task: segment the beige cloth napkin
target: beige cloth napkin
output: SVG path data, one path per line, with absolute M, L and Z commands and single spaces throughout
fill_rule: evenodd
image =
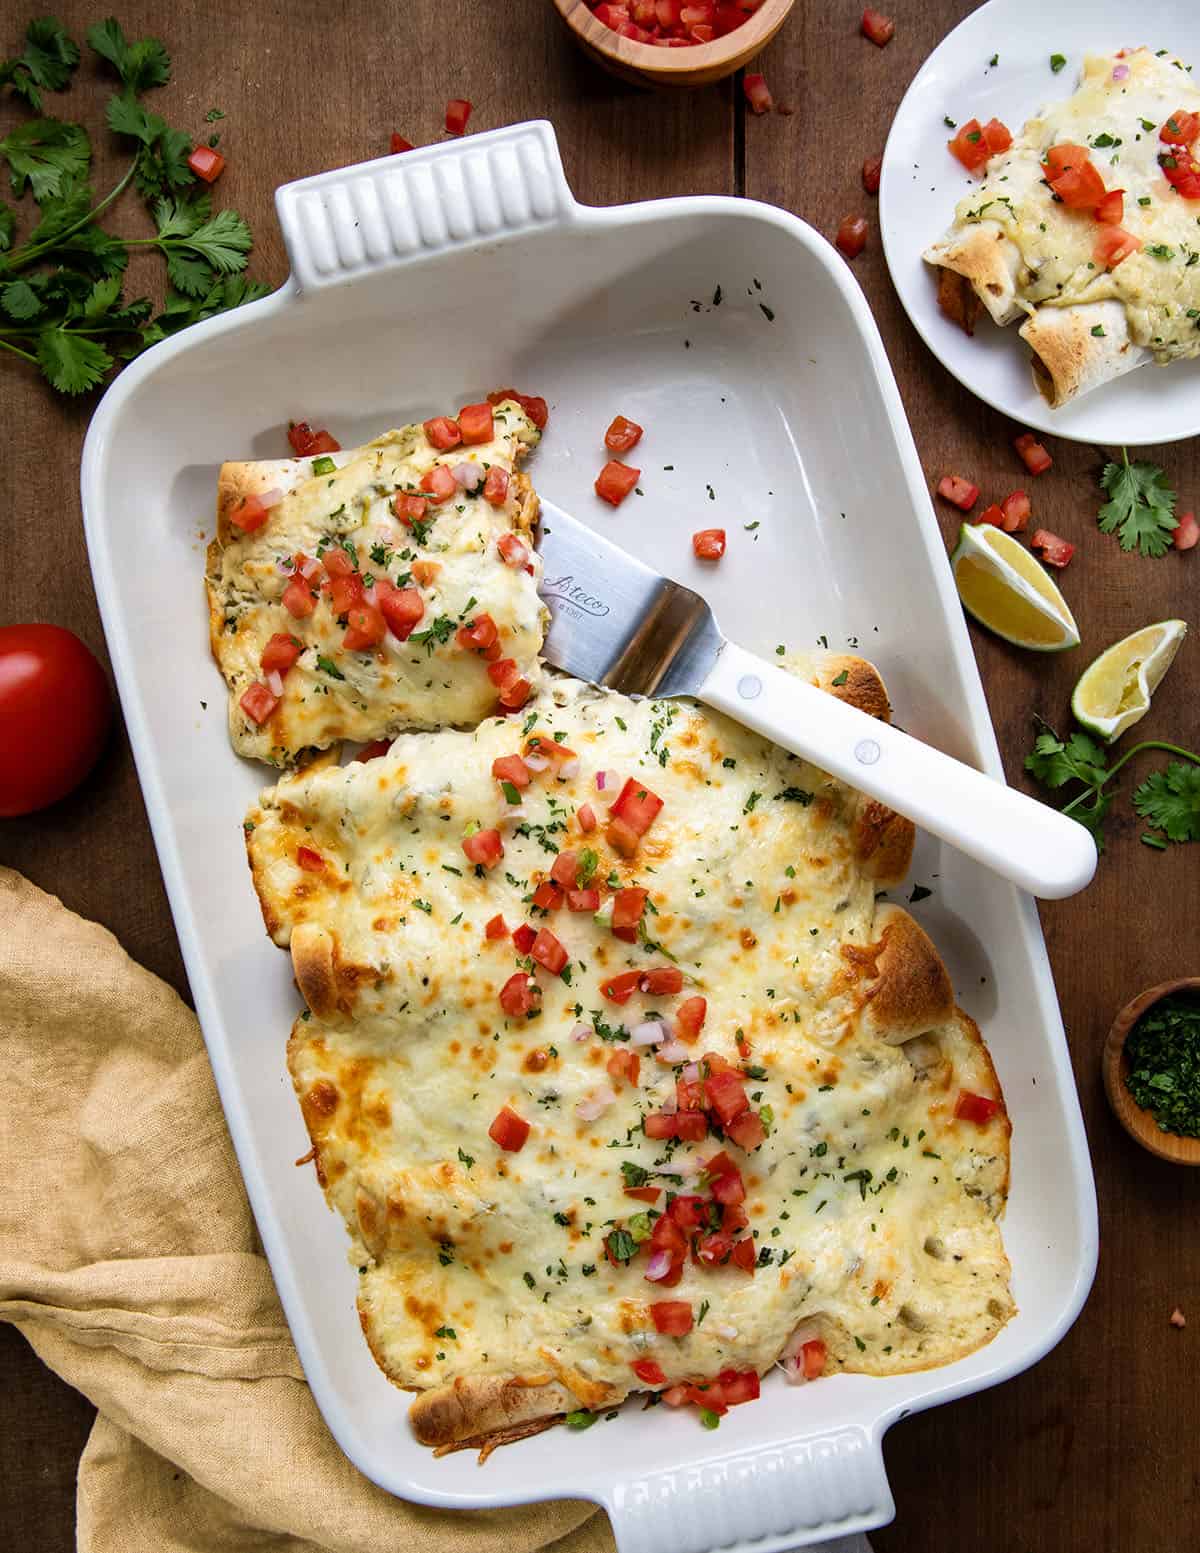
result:
M 82 1553 L 525 1553 L 555 1545 L 555 1553 L 612 1553 L 608 1520 L 587 1503 L 567 1501 L 494 1512 L 440 1512 L 392 1498 L 359 1475 L 329 1436 L 306 1385 L 255 1230 L 195 1017 L 169 987 L 131 961 L 109 932 L 76 916 L 11 870 L 0 869 L 0 1182 L 0 1318 L 16 1325 L 47 1364 L 100 1410 L 78 1470 L 78 1546 Z

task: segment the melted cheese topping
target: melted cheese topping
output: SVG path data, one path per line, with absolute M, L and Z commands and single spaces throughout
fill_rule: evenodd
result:
M 499 466 L 512 474 L 517 458 L 540 438 L 521 406 L 506 400 L 494 411 L 494 440 L 438 454 L 419 424 L 391 432 L 362 448 L 334 456 L 334 473 L 313 476 L 311 458 L 266 466 L 252 488 L 283 487 L 287 492 L 257 532 L 233 536 L 209 558 L 214 653 L 230 690 L 230 733 L 237 752 L 284 765 L 306 748 L 322 748 L 341 739 L 370 741 L 405 728 L 471 724 L 496 708 L 496 693 L 482 658 L 456 645 L 457 627 L 485 612 L 497 623 L 503 653 L 533 685 L 540 682 L 539 653 L 548 614 L 538 597 L 541 558 L 531 554 L 532 572 L 504 565 L 496 546 L 502 535 L 532 528 L 537 503 L 523 475 L 511 478 L 507 503 L 498 508 L 464 489 L 444 504 L 429 508 L 430 522 L 411 528 L 396 518 L 392 504 L 397 491 L 419 493 L 422 478 L 435 464 Z M 380 645 L 366 652 L 344 650 L 345 625 L 322 594 L 312 615 L 296 620 L 281 603 L 296 552 L 314 557 L 337 545 L 346 546 L 366 576 L 386 577 L 399 586 L 420 589 L 426 613 L 405 643 L 388 631 Z M 261 728 L 243 713 L 238 698 L 262 674 L 260 663 L 265 642 L 276 632 L 286 632 L 304 643 L 304 651 L 285 677 L 281 704 Z M 242 465 L 243 478 L 260 466 Z
M 639 702 L 556 679 L 521 718 L 490 719 L 473 732 L 400 737 L 385 758 L 287 777 L 248 814 L 248 848 L 268 927 L 282 945 L 300 923 L 324 925 L 336 940 L 339 1011 L 297 1021 L 288 1056 L 330 1201 L 351 1229 L 363 1327 L 378 1361 L 397 1383 L 418 1389 L 481 1374 L 557 1377 L 593 1407 L 639 1387 L 630 1363 L 651 1356 L 671 1380 L 770 1366 L 800 1322 L 811 1320 L 829 1345 L 831 1364 L 875 1374 L 940 1364 L 986 1342 L 1013 1312 L 998 1226 L 1007 1176 L 1008 1122 L 1002 1109 L 985 1127 L 953 1118 L 960 1088 L 1000 1098 L 989 1060 L 972 1022 L 956 1012 L 920 1037 L 879 1027 L 887 969 L 882 916 L 855 849 L 858 794 L 725 719 L 682 702 Z M 643 1048 L 637 1085 L 611 1080 L 605 1064 L 634 1028 L 699 993 L 709 1001 L 704 1029 L 689 1056 L 717 1053 L 738 1065 L 770 1135 L 752 1155 L 725 1141 L 743 1174 L 758 1263 L 755 1273 L 688 1262 L 677 1288 L 646 1281 L 647 1249 L 622 1266 L 605 1259 L 605 1237 L 618 1227 L 640 1235 L 658 1210 L 625 1194 L 628 1176 L 674 1192 L 697 1190 L 697 1172 L 722 1144 L 648 1140 L 641 1120 L 670 1103 L 681 1067 Z M 560 850 L 592 848 L 603 893 L 635 881 L 650 891 L 640 942 L 628 945 L 590 914 L 533 912 L 528 899 Z M 561 978 L 536 969 L 544 1001 L 537 1017 L 508 1019 L 497 1000 L 500 986 L 523 965 L 510 938 L 484 938 L 494 914 L 551 928 L 571 956 Z M 631 862 L 609 848 L 597 771 L 641 778 L 665 803 Z M 579 756 L 577 773 L 539 775 L 510 816 L 491 762 L 522 749 L 522 728 L 562 739 Z M 613 973 L 671 963 L 685 973 L 681 995 L 606 1002 L 598 986 Z M 501 827 L 505 857 L 487 874 L 466 863 L 460 841 L 470 823 Z M 688 1300 L 697 1322 L 684 1339 L 656 1334 L 648 1306 L 657 1299 Z M 504 1105 L 532 1128 L 519 1154 L 497 1149 L 487 1130 Z M 300 845 L 323 855 L 321 873 L 297 866 Z M 582 834 L 578 808 L 588 801 L 600 826 Z M 584 1119 L 607 1089 L 613 1098 L 594 1120 Z
M 1125 306 L 1132 340 L 1153 352 L 1157 362 L 1200 355 L 1200 201 L 1183 199 L 1164 177 L 1157 156 L 1168 149 L 1159 138 L 1160 127 L 1177 108 L 1200 112 L 1200 92 L 1179 60 L 1142 48 L 1125 56 L 1089 56 L 1078 92 L 1028 121 L 1007 152 L 990 161 L 983 186 L 959 203 L 958 223 L 995 223 L 1020 247 L 1022 267 L 1018 277 L 1018 300 L 1028 308 L 1116 300 Z M 1056 200 L 1044 179 L 1043 156 L 1051 146 L 1064 142 L 1086 145 L 1107 189 L 1125 189 L 1123 227 L 1145 246 L 1108 272 L 1096 262 L 1094 248 L 1100 227 L 1090 212 L 1071 209 Z M 1114 81 L 1113 69 L 1126 66 L 1128 77 Z

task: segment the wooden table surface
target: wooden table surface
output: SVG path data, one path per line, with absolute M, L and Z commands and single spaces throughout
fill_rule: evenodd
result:
M 857 0 L 801 4 L 758 66 L 793 115 L 749 116 L 736 81 L 677 96 L 644 93 L 617 83 L 582 59 L 545 0 L 400 0 L 395 4 L 215 0 L 196 9 L 149 0 L 120 13 L 129 36 L 161 35 L 175 59 L 175 79 L 152 103 L 174 123 L 198 132 L 209 105 L 224 109 L 222 149 L 231 161 L 216 197 L 246 214 L 258 238 L 251 271 L 277 284 L 286 270 L 271 199 L 277 183 L 382 153 L 394 128 L 419 145 L 440 139 L 445 99 L 458 94 L 474 101 L 473 131 L 544 116 L 556 126 L 569 181 L 580 200 L 598 205 L 688 193 L 739 194 L 785 206 L 831 236 L 844 214 L 862 211 L 872 222 L 870 246 L 854 265 L 889 350 L 930 486 L 946 471 L 962 471 L 996 496 L 1025 483 L 1009 442 L 1016 428 L 965 391 L 932 358 L 906 320 L 889 280 L 858 171 L 864 155 L 881 149 L 891 117 L 920 62 L 972 6 L 956 0 L 897 7 L 897 37 L 881 52 L 857 35 Z M 880 1553 L 1019 1553 L 1180 1553 L 1200 1547 L 1200 1473 L 1195 1431 L 1200 1305 L 1200 1175 L 1160 1163 L 1135 1147 L 1113 1123 L 1100 1088 L 1099 1053 L 1113 1011 L 1143 986 L 1198 969 L 1199 848 L 1154 852 L 1140 845 L 1125 786 L 1096 883 L 1079 899 L 1042 908 L 1096 1169 L 1103 1242 L 1096 1287 L 1076 1327 L 1035 1370 L 999 1388 L 903 1422 L 884 1447 L 899 1515 L 873 1538 Z M 1033 489 L 1038 519 L 1080 546 L 1063 584 L 1084 633 L 1084 652 L 1044 658 L 1014 650 L 973 627 L 973 639 L 1010 779 L 1019 782 L 1034 711 L 1064 727 L 1071 685 L 1090 652 L 1153 619 L 1193 614 L 1200 552 L 1153 561 L 1124 554 L 1096 529 L 1097 474 L 1106 449 L 1052 442 L 1056 466 Z M 63 403 L 15 359 L 0 362 L 5 540 L 0 575 L 0 621 L 51 620 L 70 626 L 104 654 L 81 528 L 76 469 L 92 400 Z M 59 807 L 28 820 L 0 822 L 0 859 L 115 932 L 134 956 L 186 994 L 185 977 L 126 739 L 118 732 L 92 781 Z M 0 1328 L 0 1524 L 7 1547 L 62 1553 L 73 1545 L 73 1471 L 90 1423 L 90 1407 L 43 1368 L 11 1328 Z M 1187 643 L 1142 730 L 1183 744 L 1200 745 L 1200 641 Z M 1195 440 L 1147 454 L 1168 468 L 1185 509 L 1200 505 L 1200 454 Z M 55 111 L 100 129 L 105 91 L 90 60 Z M 105 11 L 71 1 L 56 8 L 77 38 Z M 10 5 L 0 53 L 14 52 L 21 20 Z M 1191 1319 L 1183 1332 L 1167 1323 L 1176 1303 Z M 134 205 L 117 219 L 131 233 L 142 218 Z M 948 541 L 959 516 L 937 503 Z M 0 122 L 7 128 L 21 111 L 3 101 Z

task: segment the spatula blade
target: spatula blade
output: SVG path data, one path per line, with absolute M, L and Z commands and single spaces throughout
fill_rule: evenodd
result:
M 542 500 L 540 550 L 545 568 L 541 594 L 551 613 L 551 624 L 542 652 L 547 661 L 578 678 L 632 695 L 675 695 L 692 693 L 699 687 L 724 643 L 707 603 L 691 589 L 663 577 L 556 506 Z

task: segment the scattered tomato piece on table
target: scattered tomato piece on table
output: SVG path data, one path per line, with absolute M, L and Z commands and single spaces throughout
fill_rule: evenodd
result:
M 1030 473 L 1036 476 L 1042 474 L 1052 466 L 1053 460 L 1043 445 L 1036 439 L 1032 433 L 1026 432 L 1016 438 L 1013 445 L 1025 464 Z
M 1194 512 L 1190 511 L 1181 515 L 1173 532 L 1173 543 L 1175 548 L 1182 551 L 1195 547 L 1200 537 L 1200 525 Z
M 749 105 L 756 115 L 766 114 L 773 106 L 773 99 L 764 77 L 761 73 L 747 73 L 743 79 L 743 90 Z
M 938 482 L 937 493 L 965 512 L 971 511 L 979 497 L 980 492 L 979 487 L 962 477 L 955 475 L 946 475 Z
M 863 11 L 861 22 L 862 34 L 882 49 L 891 41 L 895 31 L 895 21 L 870 7 Z
M 877 194 L 880 186 L 883 160 L 881 155 L 867 157 L 862 164 L 862 180 L 864 188 L 868 194 Z
M 226 165 L 225 157 L 209 146 L 196 146 L 188 157 L 188 165 L 198 178 L 211 185 L 220 176 Z
M 692 544 L 694 553 L 699 560 L 717 561 L 724 555 L 726 547 L 726 530 L 715 528 L 698 531 L 692 535 Z
M 868 224 L 865 218 L 848 216 L 840 224 L 835 239 L 837 247 L 850 259 L 857 257 L 865 247 L 868 233 Z
M 397 154 L 410 151 L 414 148 L 413 144 L 397 132 L 392 132 L 390 139 L 390 150 L 391 154 Z
M 619 505 L 635 487 L 642 471 L 615 460 L 610 460 L 604 467 L 595 481 L 595 490 L 598 495 L 615 507 Z
M 445 130 L 452 135 L 460 136 L 465 133 L 473 105 L 469 100 L 461 99 L 453 99 L 448 102 L 445 117 Z
M 1044 529 L 1039 529 L 1031 536 L 1030 547 L 1044 564 L 1060 569 L 1064 568 L 1071 560 L 1075 552 L 1075 545 Z

